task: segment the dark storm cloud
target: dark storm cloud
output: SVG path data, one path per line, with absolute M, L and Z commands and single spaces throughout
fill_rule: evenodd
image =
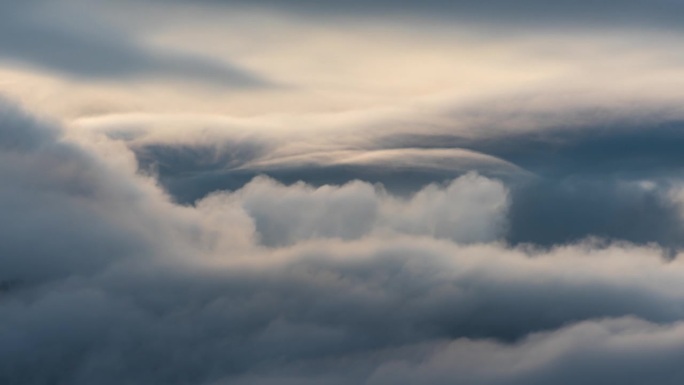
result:
M 0 61 L 31 66 L 45 70 L 57 72 L 78 78 L 101 79 L 154 78 L 177 78 L 234 87 L 263 87 L 268 85 L 268 81 L 228 63 L 192 55 L 170 52 L 140 44 L 137 37 L 125 31 L 109 28 L 102 21 L 93 23 L 87 9 L 81 14 L 71 15 L 74 21 L 71 25 L 43 15 L 39 18 L 34 15 L 45 4 L 42 0 L 24 3 L 11 1 L 0 4 Z M 73 13 L 81 11 L 77 7 Z
M 684 315 L 684 268 L 681 261 L 662 261 L 659 249 L 585 243 L 547 251 L 511 249 L 498 244 L 463 246 L 429 232 L 413 233 L 401 220 L 407 218 L 428 229 L 439 229 L 432 220 L 455 206 L 455 214 L 481 206 L 470 219 L 458 221 L 466 230 L 493 208 L 487 196 L 501 196 L 502 185 L 474 175 L 458 180 L 449 188 L 431 187 L 424 199 L 391 201 L 393 215 L 405 211 L 412 215 L 387 219 L 400 233 L 380 235 L 367 231 L 367 236 L 346 238 L 347 232 L 361 228 L 356 220 L 333 220 L 345 212 L 354 217 L 360 199 L 380 193 L 364 183 L 320 189 L 301 184 L 288 187 L 258 179 L 239 194 L 216 194 L 192 207 L 173 206 L 150 181 L 121 166 L 129 154 L 121 144 L 98 142 L 106 157 L 62 137 L 58 129 L 3 104 L 0 114 L 0 227 L 0 382 L 4 384 L 178 384 L 359 383 L 486 384 L 619 382 L 629 384 L 681 382 L 681 371 L 674 370 L 674 358 L 684 354 L 684 332 L 679 321 Z M 257 216 L 285 217 L 288 228 L 271 227 L 270 231 L 308 230 L 289 238 L 292 246 L 266 249 L 239 235 L 263 231 Z M 332 231 L 333 239 L 323 232 L 312 238 L 309 230 Z

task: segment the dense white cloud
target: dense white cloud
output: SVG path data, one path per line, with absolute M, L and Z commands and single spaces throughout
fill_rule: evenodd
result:
M 287 187 L 267 178 L 257 178 L 235 193 L 217 193 L 198 202 L 196 207 L 206 216 L 213 216 L 218 212 L 244 210 L 255 222 L 258 235 L 263 244 L 271 246 L 282 246 L 309 239 L 324 238 L 357 239 L 376 234 L 413 234 L 448 239 L 458 242 L 485 242 L 500 239 L 505 231 L 505 219 L 507 204 L 507 193 L 502 184 L 473 174 L 468 174 L 443 187 L 432 185 L 426 187 L 409 199 L 396 198 L 389 195 L 380 187 L 375 187 L 368 183 L 355 181 L 340 187 L 324 186 L 316 188 L 300 183 Z M 228 217 L 232 220 L 224 225 L 231 226 L 233 216 Z

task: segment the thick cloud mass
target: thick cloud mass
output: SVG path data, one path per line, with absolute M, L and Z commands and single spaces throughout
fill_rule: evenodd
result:
M 681 1 L 412 1 L 206 0 L 202 1 L 0 0 L 0 87 L 11 102 L 0 99 L 0 385 L 77 385 L 458 384 L 469 385 L 682 384 L 684 351 L 684 130 Z
M 427 186 L 408 200 L 395 198 L 367 183 L 353 182 L 338 188 L 325 185 L 316 189 L 301 183 L 287 188 L 269 179 L 257 178 L 233 194 L 217 194 L 201 201 L 197 205 L 200 210 L 210 213 L 228 208 L 243 209 L 253 218 L 262 244 L 270 246 L 282 246 L 313 238 L 337 238 L 351 240 L 377 233 L 393 233 L 423 235 L 465 243 L 494 241 L 504 234 L 507 198 L 506 189 L 499 183 L 469 173 L 442 188 L 436 185 Z
M 287 186 L 259 177 L 235 192 L 217 192 L 189 207 L 176 206 L 146 177 L 136 175 L 132 154 L 121 144 L 105 139 L 75 141 L 61 136 L 57 129 L 4 105 L 0 127 L 3 220 L 0 267 L 0 381 L 8 384 L 89 383 L 174 384 L 364 383 L 487 384 L 552 383 L 675 383 L 682 380 L 676 367 L 684 351 L 680 320 L 684 313 L 684 268 L 678 259 L 666 263 L 659 248 L 585 242 L 544 251 L 531 248 L 507 248 L 502 242 L 468 245 L 502 238 L 509 197 L 503 184 L 471 173 L 446 185 L 430 185 L 408 199 L 394 196 L 380 187 L 361 182 L 316 188 L 302 183 Z

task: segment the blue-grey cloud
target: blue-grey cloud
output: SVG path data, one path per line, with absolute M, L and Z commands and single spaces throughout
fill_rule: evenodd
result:
M 684 264 L 678 251 L 684 246 L 684 131 L 675 109 L 659 108 L 658 87 L 649 88 L 648 102 L 633 112 L 618 100 L 613 111 L 586 114 L 566 102 L 574 93 L 549 101 L 532 85 L 533 98 L 489 99 L 473 110 L 447 111 L 426 119 L 422 96 L 395 116 L 400 107 L 313 117 L 285 113 L 265 117 L 196 119 L 196 114 L 157 120 L 155 115 L 117 119 L 102 118 L 103 131 L 75 125 L 64 128 L 0 99 L 0 384 L 141 384 L 426 384 L 510 385 L 527 384 L 681 384 L 684 380 Z M 157 79 L 246 88 L 270 86 L 269 80 L 226 62 L 148 45 L 140 29 L 119 16 L 138 11 L 141 2 L 119 2 L 116 26 L 104 22 L 105 0 L 7 1 L 0 4 L 0 62 L 75 78 L 82 82 Z M 579 1 L 574 2 L 442 0 L 410 1 L 217 0 L 165 2 L 146 0 L 143 7 L 158 10 L 165 26 L 182 19 L 164 9 L 182 4 L 213 10 L 261 10 L 291 12 L 324 29 L 328 25 L 353 26 L 355 21 L 401 24 L 420 32 L 426 21 L 506 33 L 540 27 L 562 30 L 563 35 L 600 29 L 678 30 L 683 3 L 677 0 Z M 675 74 L 671 61 L 663 72 L 650 72 L 636 83 L 640 88 L 655 76 Z M 47 13 L 69 4 L 73 18 Z M 649 63 L 667 59 L 648 56 Z
M 425 1 L 359 0 L 344 1 L 288 0 L 283 1 L 265 0 L 250 1 L 236 0 L 204 0 L 208 5 L 241 6 L 263 8 L 322 16 L 392 18 L 406 16 L 457 21 L 470 24 L 481 24 L 495 29 L 499 27 L 532 27 L 536 26 L 556 28 L 571 27 L 590 27 L 603 28 L 619 26 L 625 27 L 670 28 L 678 28 L 680 24 L 677 15 L 683 11 L 684 4 L 676 0 L 633 0 L 616 2 L 611 0 L 588 1 L 590 0 L 552 2 L 540 0 L 525 0 L 512 2 L 503 0 L 488 1 L 466 0 L 429 0 Z
M 242 88 L 267 87 L 270 83 L 265 78 L 227 62 L 210 58 L 170 51 L 143 45 L 135 34 L 105 25 L 83 23 L 80 29 L 59 20 L 51 20 L 44 15 L 40 19 L 34 15 L 43 4 L 42 0 L 25 3 L 9 1 L 0 5 L 0 61 L 61 73 L 75 78 L 119 80 L 135 78 L 150 79 L 160 78 L 196 81 L 227 87 Z M 73 15 L 74 25 L 80 25 L 79 17 L 91 17 L 84 11 L 83 15 Z
M 546 127 L 542 129 L 501 132 L 491 135 L 463 135 L 426 132 L 422 134 L 391 134 L 369 139 L 361 149 L 339 143 L 339 147 L 367 155 L 361 163 L 345 163 L 329 149 L 325 151 L 335 162 L 319 159 L 315 145 L 295 158 L 302 161 L 294 162 L 287 158 L 271 158 L 278 146 L 275 142 L 257 138 L 237 141 L 222 139 L 211 145 L 146 143 L 131 144 L 143 170 L 155 173 L 164 187 L 180 203 L 191 203 L 214 191 L 239 189 L 257 175 L 264 174 L 287 184 L 303 181 L 318 186 L 327 184 L 340 185 L 356 180 L 379 183 L 395 195 L 410 196 L 429 183 L 445 183 L 472 170 L 505 181 L 511 188 L 508 241 L 515 244 L 530 243 L 547 246 L 577 241 L 592 236 L 623 240 L 643 244 L 654 242 L 676 250 L 684 245 L 684 226 L 677 203 L 671 199 L 671 191 L 681 183 L 684 159 L 679 149 L 684 145 L 680 121 L 662 120 L 630 123 L 629 114 L 625 112 L 621 123 L 596 123 L 574 127 Z M 457 152 L 464 149 L 490 157 L 469 158 L 443 157 L 451 151 Z M 372 154 L 397 154 L 378 163 Z M 429 163 L 422 160 L 416 154 L 431 156 Z
M 680 181 L 684 165 L 684 157 L 679 149 L 684 145 L 681 122 L 675 121 L 632 123 L 628 121 L 620 125 L 593 125 L 569 129 L 552 127 L 538 131 L 519 133 L 505 133 L 487 138 L 468 138 L 440 135 L 418 135 L 394 139 L 396 143 L 407 143 L 411 146 L 437 147 L 452 146 L 464 147 L 502 158 L 533 173 L 538 177 L 514 184 L 510 219 L 511 223 L 509 239 L 513 243 L 526 242 L 549 245 L 575 241 L 590 236 L 623 239 L 639 243 L 655 242 L 671 247 L 683 247 L 684 227 L 676 204 L 669 198 L 669 191 Z
M 499 244 L 465 246 L 439 235 L 440 219 L 451 208 L 494 208 L 503 187 L 500 182 L 473 176 L 457 181 L 447 189 L 432 187 L 425 198 L 392 201 L 398 206 L 380 222 L 395 229 L 395 233 L 375 233 L 355 220 L 335 221 L 342 216 L 362 218 L 366 210 L 357 210 L 360 201 L 379 192 L 365 183 L 321 189 L 302 184 L 286 186 L 258 179 L 240 193 L 219 193 L 190 208 L 171 204 L 151 181 L 120 165 L 130 155 L 122 145 L 105 141 L 109 156 L 66 140 L 57 128 L 3 104 L 0 121 L 0 206 L 3 211 L 0 274 L 0 382 L 10 384 L 140 384 L 393 383 L 404 381 L 437 384 L 460 379 L 470 384 L 578 383 L 571 373 L 582 373 L 582 383 L 619 382 L 638 384 L 661 378 L 671 382 L 683 380 L 671 360 L 652 357 L 681 357 L 684 336 L 681 330 L 684 267 L 678 259 L 665 264 L 657 247 L 584 243 L 545 251 L 528 248 L 512 249 Z M 266 248 L 259 244 L 259 232 L 285 235 L 290 246 Z M 461 220 L 457 226 L 472 227 L 489 209 L 473 218 Z M 284 227 L 273 226 L 280 216 L 287 219 Z M 406 209 L 416 215 L 393 217 Z M 346 235 L 361 228 L 366 236 Z M 524 365 L 513 365 L 507 356 Z

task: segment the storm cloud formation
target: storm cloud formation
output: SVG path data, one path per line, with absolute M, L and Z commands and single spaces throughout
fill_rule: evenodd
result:
M 680 251 L 684 247 L 683 64 L 678 1 L 479 2 L 473 1 L 173 1 L 35 0 L 0 4 L 0 102 L 0 385 L 80 385 L 453 384 L 486 385 L 549 384 L 681 384 L 684 379 L 684 267 Z

